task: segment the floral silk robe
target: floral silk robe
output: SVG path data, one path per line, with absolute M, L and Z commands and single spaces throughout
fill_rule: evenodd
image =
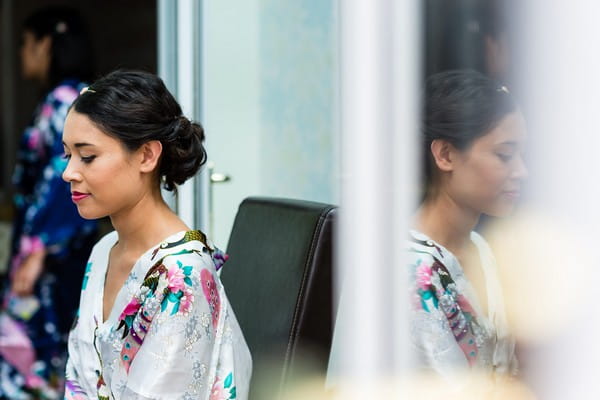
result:
M 515 344 L 507 329 L 503 298 L 494 258 L 489 247 L 483 238 L 474 231 L 471 235 L 471 240 L 478 250 L 483 270 L 488 301 L 487 313 L 481 308 L 471 283 L 467 280 L 457 259 L 452 253 L 420 232 L 412 231 L 408 246 L 410 285 L 412 307 L 411 318 L 411 342 L 414 347 L 419 368 L 432 371 L 451 380 L 455 374 L 476 368 L 481 372 L 498 373 L 512 375 L 517 373 L 517 363 L 514 352 Z
M 134 265 L 129 276 L 117 296 L 107 321 L 102 321 L 103 291 L 110 250 L 118 240 L 116 232 L 109 233 L 94 248 L 88 264 L 82 288 L 79 317 L 70 335 L 65 399 L 204 399 L 209 400 L 246 399 L 251 375 L 251 356 L 217 273 L 227 256 L 208 244 L 203 234 L 197 230 L 174 234 L 157 246 L 147 251 Z

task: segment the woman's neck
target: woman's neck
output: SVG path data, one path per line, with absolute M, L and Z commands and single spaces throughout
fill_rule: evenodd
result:
M 416 229 L 422 232 L 455 254 L 460 253 L 470 242 L 470 234 L 477 224 L 481 215 L 456 203 L 451 197 L 446 194 L 441 193 L 434 198 L 426 200 L 421 206 L 417 212 L 414 219 L 414 225 Z
M 119 245 L 122 251 L 129 253 L 142 253 L 172 234 L 189 229 L 177 215 L 169 208 L 160 195 L 152 194 L 149 193 L 141 198 L 135 205 L 114 215 L 111 215 L 111 222 L 118 234 L 119 238 Z

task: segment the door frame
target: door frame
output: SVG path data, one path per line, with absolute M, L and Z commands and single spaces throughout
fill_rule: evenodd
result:
M 180 104 L 184 114 L 194 121 L 202 121 L 203 113 L 202 67 L 203 39 L 202 27 L 203 5 L 202 0 L 157 0 L 158 26 L 158 73 Z M 169 205 L 182 219 L 188 226 L 205 231 L 208 229 L 208 172 L 204 167 L 194 178 L 189 180 L 179 187 L 176 195 L 163 191 L 163 195 Z

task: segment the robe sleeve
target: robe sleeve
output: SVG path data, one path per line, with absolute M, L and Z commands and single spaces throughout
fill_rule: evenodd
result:
M 409 275 L 411 303 L 410 324 L 411 330 L 410 334 L 415 360 L 419 368 L 426 372 L 434 372 L 448 382 L 458 382 L 458 374 L 469 369 L 469 364 L 450 327 L 449 321 L 440 306 L 440 296 L 436 291 L 440 286 L 436 276 L 431 267 L 435 261 L 430 254 L 409 252 L 410 262 Z
M 219 399 L 236 398 L 236 383 L 232 364 L 225 366 L 220 365 L 218 360 L 223 359 L 221 343 L 230 332 L 224 332 L 224 321 L 227 317 L 226 303 L 223 290 L 212 259 L 206 254 L 186 254 L 166 257 L 163 262 L 165 272 L 160 276 L 154 295 L 149 293 L 131 324 L 132 328 L 124 342 L 120 361 L 128 371 L 126 386 L 121 393 L 121 398 L 134 399 L 208 399 L 213 393 Z M 138 307 L 133 303 L 132 310 Z

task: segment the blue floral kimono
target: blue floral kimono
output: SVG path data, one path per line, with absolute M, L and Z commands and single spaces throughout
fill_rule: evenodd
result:
M 13 179 L 15 190 L 14 202 L 15 212 L 8 279 L 3 279 L 2 298 L 3 302 L 0 334 L 5 341 L 13 340 L 17 332 L 21 334 L 19 351 L 33 353 L 33 363 L 16 363 L 22 356 L 11 354 L 16 349 L 0 345 L 0 398 L 22 399 L 35 398 L 54 398 L 60 395 L 61 384 L 66 356 L 66 338 L 77 308 L 79 290 L 86 262 L 96 237 L 97 222 L 82 219 L 71 199 L 69 184 L 63 181 L 61 176 L 66 164 L 63 154 L 62 133 L 65 119 L 69 108 L 84 84 L 75 80 L 65 80 L 53 89 L 36 109 L 31 125 L 27 127 L 21 139 Z M 43 248 L 46 252 L 44 270 L 34 289 L 34 294 L 27 298 L 18 298 L 9 293 L 10 278 L 29 254 Z

